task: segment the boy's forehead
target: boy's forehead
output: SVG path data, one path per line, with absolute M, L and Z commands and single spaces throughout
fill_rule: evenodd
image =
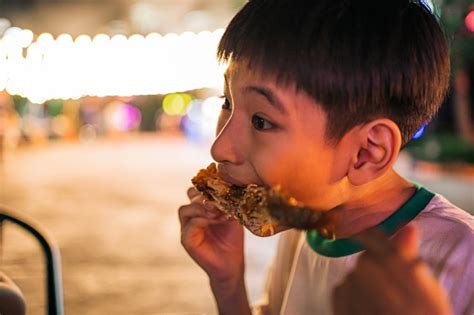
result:
M 225 89 L 233 94 L 237 92 L 242 94 L 259 94 L 263 96 L 278 109 L 282 112 L 287 113 L 294 110 L 300 110 L 309 107 L 320 109 L 321 106 L 310 96 L 302 90 L 298 90 L 295 84 L 284 84 L 278 81 L 275 75 L 265 71 L 257 69 L 246 61 L 229 61 L 228 67 L 224 75 L 226 80 Z
M 231 83 L 232 81 L 240 79 L 242 77 L 249 79 L 255 77 L 256 80 L 263 76 L 261 76 L 258 70 L 253 69 L 250 67 L 248 62 L 244 61 L 237 61 L 231 59 L 228 64 L 226 71 L 224 75 L 227 83 Z
M 271 73 L 260 68 L 250 64 L 247 60 L 240 60 L 236 61 L 231 59 L 228 64 L 227 69 L 224 75 L 226 82 L 226 84 L 230 86 L 235 85 L 243 86 L 248 85 L 255 85 L 264 86 L 270 89 L 275 90 L 279 90 L 286 89 L 290 88 L 290 85 L 287 86 L 279 83 L 275 75 Z

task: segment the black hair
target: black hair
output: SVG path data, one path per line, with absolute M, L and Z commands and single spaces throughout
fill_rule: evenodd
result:
M 227 28 L 219 44 L 217 56 L 220 61 L 245 60 L 251 68 L 274 76 L 280 84 L 295 84 L 296 88 L 305 92 L 323 107 L 328 116 L 327 139 L 337 141 L 353 127 L 377 118 L 385 117 L 391 119 L 399 126 L 402 136 L 402 145 L 406 144 L 420 127 L 429 121 L 439 108 L 448 87 L 450 66 L 448 46 L 442 30 L 436 18 L 424 2 L 410 0 L 250 0 L 234 17 Z

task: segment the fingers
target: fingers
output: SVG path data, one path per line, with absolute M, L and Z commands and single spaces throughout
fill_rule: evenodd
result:
M 333 292 L 333 308 L 336 314 L 349 314 L 354 315 L 377 314 L 388 314 L 385 305 L 397 305 L 400 300 L 400 292 L 394 287 L 389 279 L 382 269 L 376 268 L 370 268 L 370 264 L 366 264 L 368 268 L 358 268 L 347 275 L 343 283 L 336 287 Z M 395 312 L 390 314 L 397 314 Z
M 206 212 L 215 213 L 215 217 L 223 211 L 220 211 L 218 205 L 216 201 L 211 201 L 207 199 L 206 198 L 202 193 L 193 188 L 189 188 L 191 189 L 188 189 L 188 197 L 190 198 L 191 204 L 195 204 L 201 207 L 205 207 Z
M 419 267 L 423 265 L 418 252 L 418 234 L 415 225 L 407 225 L 398 232 L 394 238 L 390 239 L 381 231 L 374 229 L 370 229 L 356 236 L 356 239 L 364 245 L 367 250 L 360 256 L 355 271 L 356 275 L 365 275 L 374 281 L 371 282 L 387 283 L 391 283 L 392 286 L 409 290 L 407 286 L 410 282 L 407 278 L 414 277 Z M 382 274 L 376 275 L 382 271 Z
M 391 292 L 394 288 L 403 287 L 411 273 L 406 272 L 404 268 L 399 268 L 398 262 L 392 258 L 384 259 L 367 252 L 360 256 L 355 269 L 351 273 L 352 276 L 347 278 L 357 283 L 361 287 L 360 290 L 366 292 L 368 299 L 375 294 L 381 296 L 388 295 L 384 298 L 388 299 L 397 298 L 396 290 L 392 294 Z M 378 292 L 379 289 L 383 290 L 382 292 Z
M 208 220 L 213 219 L 218 219 L 224 215 L 212 205 L 206 205 L 206 208 L 202 203 L 194 202 L 190 204 L 182 206 L 178 209 L 178 213 L 181 226 L 182 229 L 187 225 L 189 221 L 195 218 L 204 218 Z
M 381 256 L 397 255 L 406 260 L 415 260 L 418 256 L 418 230 L 414 224 L 408 224 L 396 233 L 395 237 L 389 239 L 381 230 L 374 228 L 363 231 L 354 237 L 355 240 L 363 244 L 363 245 L 367 251 L 373 254 Z
M 202 244 L 205 240 L 205 230 L 209 225 L 220 224 L 227 221 L 227 217 L 217 210 L 209 211 L 201 204 L 192 203 L 181 207 L 178 209 L 181 228 L 181 242 L 185 248 L 194 248 Z
M 378 255 L 384 256 L 393 252 L 394 252 L 394 245 L 390 241 L 388 237 L 384 233 L 384 232 L 377 228 L 371 228 L 360 233 L 354 236 L 353 239 L 359 242 L 364 246 L 366 250 Z
M 204 195 L 193 187 L 192 187 L 188 189 L 187 193 L 189 200 L 190 198 L 191 203 L 200 204 L 205 208 L 210 211 L 213 211 L 218 210 L 217 202 L 208 200 Z
M 190 204 L 192 205 L 187 205 L 181 206 L 178 210 L 178 214 L 182 230 L 185 227 L 189 220 L 196 217 L 204 217 L 205 215 L 205 210 L 202 208 L 198 206 L 194 205 Z
M 190 219 L 186 225 L 182 227 L 181 238 L 181 242 L 183 246 L 190 254 L 206 242 L 206 232 L 205 232 L 209 225 L 223 223 L 225 218 L 213 219 L 208 219 L 200 217 L 195 217 Z
M 393 244 L 400 254 L 404 258 L 408 260 L 416 260 L 419 254 L 418 251 L 418 247 L 419 233 L 417 227 L 413 224 L 409 224 L 402 228 L 395 236 L 392 240 Z
M 352 303 L 351 308 L 356 310 L 362 307 L 366 311 L 359 314 L 380 314 L 384 313 L 384 305 L 398 305 L 409 296 L 410 288 L 415 270 L 404 268 L 406 267 L 396 254 L 390 253 L 390 255 L 382 256 L 371 251 L 365 251 L 359 258 L 356 266 L 347 276 L 343 284 L 351 289 L 352 294 L 356 296 L 351 298 Z M 398 314 L 394 312 L 391 314 Z
M 421 301 L 432 298 L 428 295 L 438 284 L 429 272 L 429 268 L 419 259 L 418 244 L 418 232 L 415 225 L 407 225 L 396 234 L 392 239 L 388 239 L 381 231 L 371 230 L 362 233 L 355 238 L 368 249 L 359 257 L 354 270 L 350 272 L 342 283 L 334 290 L 333 305 L 336 314 L 342 314 L 346 311 L 351 314 L 389 314 L 404 314 L 407 310 L 421 305 L 414 305 L 412 301 Z M 433 312 L 419 309 L 413 312 L 419 314 L 433 314 Z M 434 300 L 439 301 L 438 296 Z
M 191 250 L 196 248 L 200 246 L 206 239 L 206 230 L 210 228 L 211 225 L 217 225 L 227 223 L 225 222 L 229 220 L 226 216 L 219 214 L 216 215 L 212 213 L 206 216 L 202 216 L 202 212 L 199 212 L 192 208 L 194 207 L 191 207 L 181 210 L 184 214 L 182 218 L 180 215 L 180 220 L 182 220 L 181 227 L 181 242 L 187 250 Z
M 187 191 L 187 195 L 190 200 L 199 195 L 201 195 L 201 193 L 194 187 L 190 187 Z
M 404 287 L 406 284 L 406 278 L 414 276 L 415 272 L 424 265 L 422 261 L 419 257 L 418 248 L 418 235 L 416 226 L 410 224 L 401 229 L 391 240 L 380 230 L 374 229 L 370 229 L 361 233 L 354 238 L 363 244 L 366 250 L 361 256 L 358 263 L 357 269 L 362 270 L 366 265 L 370 265 L 370 269 L 374 270 L 379 269 L 384 270 L 386 276 L 391 279 L 391 282 L 398 287 Z M 366 271 L 367 275 L 371 273 Z
M 221 211 L 218 210 L 215 203 L 206 199 L 198 190 L 192 187 L 187 190 L 188 197 L 192 203 L 180 207 L 178 211 L 179 220 L 181 225 L 182 237 L 186 237 L 189 233 L 189 231 L 200 230 L 204 229 L 207 225 L 221 223 L 226 220 L 226 218 Z
M 351 314 L 352 310 L 351 306 L 350 299 L 353 295 L 353 292 L 351 292 L 350 287 L 344 283 L 338 286 L 333 290 L 332 297 L 331 302 L 332 300 L 332 307 L 334 315 L 344 315 Z

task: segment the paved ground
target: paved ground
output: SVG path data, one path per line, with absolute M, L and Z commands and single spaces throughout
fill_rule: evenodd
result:
M 179 138 L 143 137 L 99 142 L 88 144 L 58 144 L 42 148 L 29 148 L 7 155 L 0 180 L 0 202 L 16 209 L 20 209 L 42 223 L 58 241 L 63 259 L 63 277 L 66 314 L 214 314 L 214 305 L 205 274 L 194 264 L 181 247 L 179 241 L 179 226 L 176 213 L 178 206 L 186 201 L 185 191 L 195 171 L 208 163 L 207 145 L 192 145 Z M 0 269 L 8 272 L 21 287 L 28 300 L 29 314 L 41 314 L 44 307 L 43 298 L 41 256 L 34 243 L 12 227 L 6 227 L 4 259 Z M 412 179 L 445 193 L 455 203 L 474 212 L 474 179 L 428 172 L 412 168 L 413 164 L 409 158 L 403 156 L 398 168 Z M 276 238 L 261 239 L 247 234 L 247 281 L 251 298 L 254 302 L 260 291 L 265 266 L 272 256 Z
M 183 314 L 214 313 L 214 303 L 204 274 L 187 255 L 179 243 L 179 227 L 176 211 L 179 205 L 186 202 L 185 192 L 195 171 L 209 162 L 206 145 L 191 145 L 179 139 L 149 137 L 145 138 L 99 142 L 87 145 L 64 144 L 35 149 L 26 149 L 7 156 L 1 183 L 0 202 L 16 209 L 20 209 L 42 223 L 59 242 L 63 261 L 65 308 L 67 314 L 160 314 L 164 313 Z M 11 227 L 6 227 L 3 270 L 12 275 L 25 293 L 30 308 L 28 314 L 42 314 L 44 294 L 42 286 L 40 253 L 33 242 Z M 249 293 L 254 301 L 258 295 L 265 265 L 272 256 L 275 238 L 262 240 L 247 234 L 248 278 Z

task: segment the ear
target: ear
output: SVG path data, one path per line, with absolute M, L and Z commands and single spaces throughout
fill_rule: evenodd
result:
M 392 120 L 383 118 L 371 121 L 355 128 L 353 136 L 357 147 L 353 150 L 354 154 L 351 159 L 348 175 L 349 181 L 354 185 L 362 185 L 385 174 L 393 165 L 397 159 L 401 144 L 401 134 L 399 128 Z

